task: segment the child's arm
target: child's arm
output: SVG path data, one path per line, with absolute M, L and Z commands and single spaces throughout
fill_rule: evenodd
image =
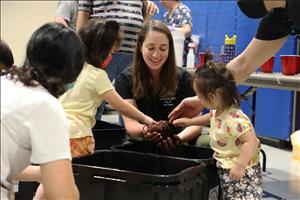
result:
M 257 139 L 253 130 L 250 130 L 248 131 L 239 137 L 240 140 L 242 144 L 241 148 L 241 152 L 239 158 L 239 159 L 235 166 L 234 165 L 230 171 L 230 173 L 229 178 L 233 180 L 240 179 L 242 178 L 244 174 L 244 170 L 257 150 L 258 142 L 259 144 L 258 139 Z
M 173 123 L 176 126 L 181 126 L 185 127 L 195 125 L 199 125 L 206 126 L 210 125 L 210 113 L 208 113 L 206 114 L 192 118 L 182 118 L 174 120 Z
M 103 94 L 103 96 L 106 102 L 108 103 L 115 109 L 123 115 L 127 116 L 140 122 L 147 125 L 151 124 L 155 122 L 153 119 L 146 115 L 145 115 L 140 111 L 132 105 L 124 100 L 114 89 L 112 90 L 110 90 Z
M 28 167 L 24 169 L 21 173 L 16 176 L 16 180 L 25 181 L 36 181 L 40 182 L 41 176 L 40 166 L 29 165 Z
M 138 121 L 128 117 L 124 115 L 122 115 L 123 120 L 126 130 L 126 131 L 130 136 L 139 137 L 144 137 L 144 135 L 146 131 L 145 125 L 139 122 Z M 125 101 L 127 102 L 136 108 L 138 108 L 137 107 L 136 103 L 134 99 L 126 99 Z
M 182 143 L 189 141 L 195 138 L 200 135 L 201 135 L 202 130 L 202 126 L 189 126 L 184 129 L 177 135 L 180 139 Z

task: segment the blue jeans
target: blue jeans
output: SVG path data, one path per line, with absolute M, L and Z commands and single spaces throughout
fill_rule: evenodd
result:
M 118 53 L 113 53 L 113 57 L 111 61 L 106 69 L 106 71 L 111 82 L 113 83 L 118 74 L 131 65 L 133 60 L 133 54 L 116 52 Z M 104 112 L 105 107 L 105 103 L 104 101 L 98 109 L 98 111 L 96 115 L 96 120 L 101 120 L 102 113 Z

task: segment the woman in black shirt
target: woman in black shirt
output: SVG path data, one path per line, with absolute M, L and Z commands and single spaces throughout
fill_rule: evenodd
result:
M 133 63 L 131 68 L 126 69 L 118 75 L 115 81 L 115 88 L 121 97 L 136 107 L 145 114 L 152 117 L 155 121 L 164 120 L 168 120 L 168 115 L 184 98 L 194 96 L 195 94 L 192 87 L 191 78 L 190 74 L 183 69 L 176 66 L 174 49 L 172 36 L 167 26 L 162 21 L 152 20 L 143 26 L 138 37 L 138 43 L 135 50 Z M 151 133 L 147 132 L 147 128 L 142 124 L 132 119 L 122 116 L 124 121 L 125 127 L 128 133 L 132 136 L 144 136 L 149 139 L 157 141 L 161 141 L 161 134 Z M 187 141 L 197 136 L 201 133 L 201 127 L 193 126 L 178 131 L 178 136 L 182 142 Z

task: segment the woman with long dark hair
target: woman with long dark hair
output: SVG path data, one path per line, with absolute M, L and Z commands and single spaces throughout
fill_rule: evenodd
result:
M 135 50 L 133 63 L 131 68 L 125 69 L 117 78 L 115 82 L 115 87 L 118 93 L 128 102 L 155 120 L 168 120 L 168 115 L 185 97 L 195 96 L 191 83 L 191 75 L 183 68 L 178 68 L 176 65 L 174 48 L 172 35 L 164 22 L 157 20 L 151 20 L 143 26 L 138 37 L 138 42 Z M 123 115 L 124 124 L 128 134 L 132 136 L 143 137 L 167 146 L 173 146 L 171 139 L 163 140 L 162 133 L 157 133 L 151 132 L 142 124 Z M 184 129 L 173 130 L 175 134 L 180 133 L 175 137 L 177 143 L 188 141 L 192 139 L 201 133 L 201 127 L 197 126 Z M 183 135 L 186 140 L 181 140 Z
M 7 71 L 7 75 L 1 77 L 1 199 L 8 199 L 13 188 L 12 184 L 15 179 L 37 180 L 44 184 L 45 199 L 79 199 L 79 194 L 74 179 L 72 171 L 68 129 L 68 123 L 63 109 L 57 97 L 65 92 L 65 85 L 75 81 L 82 68 L 84 60 L 83 47 L 81 40 L 74 31 L 59 24 L 49 23 L 42 26 L 34 32 L 29 41 L 27 46 L 25 63 L 20 67 L 12 67 Z M 39 164 L 40 167 L 36 166 L 30 166 L 30 163 Z

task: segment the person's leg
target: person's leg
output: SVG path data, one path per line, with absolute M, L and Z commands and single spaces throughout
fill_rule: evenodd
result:
M 37 189 L 34 197 L 33 200 L 38 200 L 45 199 L 43 186 L 44 185 L 40 184 Z
M 223 169 L 219 168 L 218 171 L 219 176 L 220 180 L 220 184 L 222 193 L 222 199 L 226 200 L 237 199 L 250 199 L 257 200 L 261 199 L 262 193 L 263 192 L 262 187 L 262 177 L 260 164 L 257 165 L 252 167 L 245 170 L 245 173 L 241 180 L 230 180 L 229 178 L 229 174 L 230 170 L 228 169 Z
M 113 54 L 113 57 L 111 61 L 106 69 L 106 71 L 111 82 L 113 83 L 117 75 L 123 70 L 129 66 L 130 66 L 133 60 L 133 54 L 123 53 L 118 53 L 118 52 Z M 96 116 L 96 120 L 101 120 L 102 114 L 104 112 L 105 108 L 105 103 L 104 101 L 98 109 Z

